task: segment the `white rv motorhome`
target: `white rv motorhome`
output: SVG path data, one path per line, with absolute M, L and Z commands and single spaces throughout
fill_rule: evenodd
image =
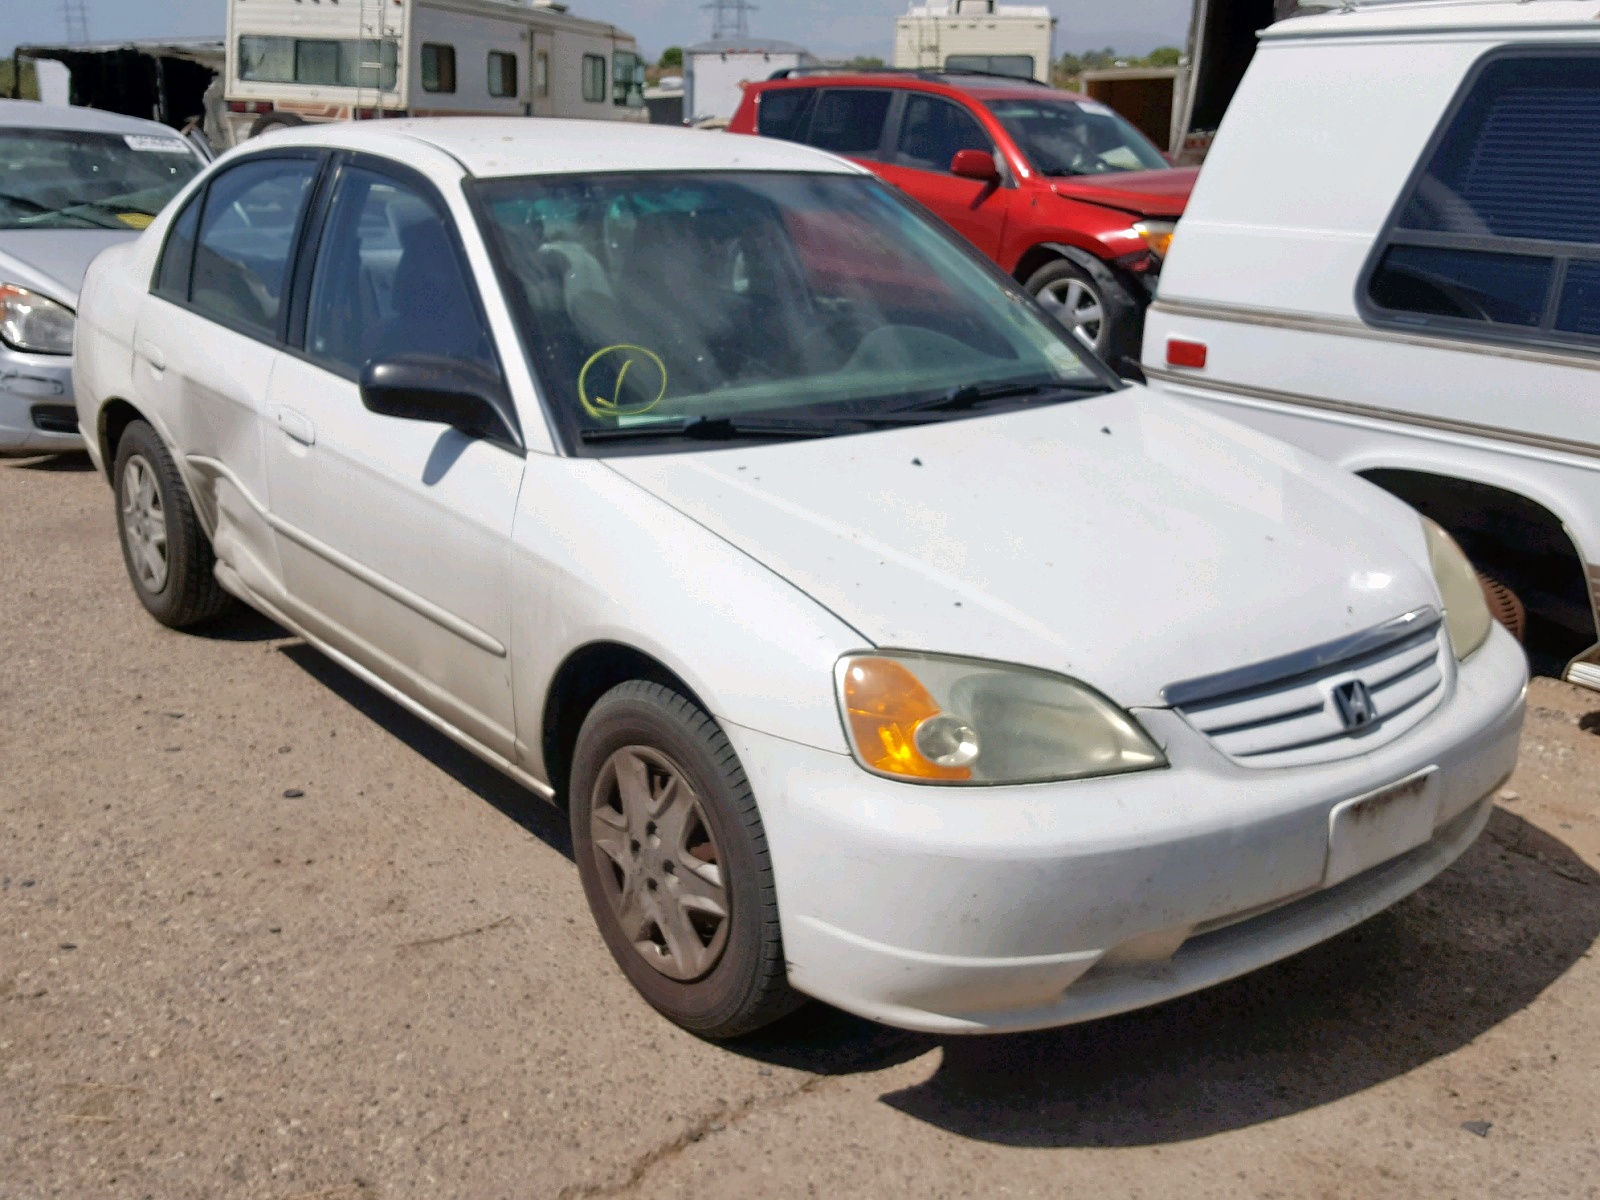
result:
M 897 21 L 894 67 L 901 68 L 987 72 L 1049 82 L 1054 55 L 1055 20 L 1049 7 L 1000 5 L 994 0 L 928 0 L 924 3 L 913 3 Z
M 450 115 L 524 115 L 644 121 L 645 65 L 633 36 L 609 24 L 580 19 L 555 0 L 229 0 L 226 88 L 229 133 L 235 143 L 262 126 L 324 120 Z

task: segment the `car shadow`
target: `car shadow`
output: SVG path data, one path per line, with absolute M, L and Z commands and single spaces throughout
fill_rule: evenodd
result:
M 86 451 L 72 451 L 43 457 L 15 460 L 13 464 L 16 469 L 44 473 L 79 473 L 92 472 L 96 469 Z
M 307 644 L 297 641 L 279 648 L 279 652 L 307 674 L 539 840 L 571 861 L 573 853 L 566 813 L 527 790 Z
M 220 616 L 184 630 L 185 635 L 219 642 L 258 643 L 292 638 L 295 636 L 270 618 L 240 603 L 236 603 Z
M 1592 948 L 1600 931 L 1600 877 L 1561 842 L 1507 811 L 1497 810 L 1481 840 L 1439 879 L 1401 904 L 1338 938 L 1238 980 L 1151 1009 L 1051 1032 L 943 1042 L 942 1062 L 926 1083 L 882 1097 L 885 1103 L 914 1118 L 974 1140 L 1019 1147 L 1130 1147 L 1185 1141 L 1276 1120 L 1369 1089 L 1461 1048 L 1527 1006 Z

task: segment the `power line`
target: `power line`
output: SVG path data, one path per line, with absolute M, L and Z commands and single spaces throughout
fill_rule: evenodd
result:
M 715 0 L 703 7 L 713 13 L 713 41 L 734 38 L 746 38 L 750 36 L 749 14 L 757 10 L 757 6 L 745 0 Z
M 89 34 L 87 0 L 62 0 L 62 5 L 68 43 L 75 45 L 90 42 Z

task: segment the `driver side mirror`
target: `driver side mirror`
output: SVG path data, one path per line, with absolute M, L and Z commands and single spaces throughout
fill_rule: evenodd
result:
M 1000 178 L 1000 172 L 996 164 L 993 153 L 974 149 L 964 149 L 956 152 L 950 165 L 950 172 L 955 176 L 987 183 L 997 182 Z
M 408 355 L 371 360 L 361 372 L 360 391 L 363 406 L 378 415 L 448 425 L 471 437 L 520 444 L 505 388 L 497 375 L 476 364 L 458 359 L 436 356 Z

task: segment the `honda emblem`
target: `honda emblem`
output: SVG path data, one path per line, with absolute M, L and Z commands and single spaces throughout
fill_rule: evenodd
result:
M 1354 732 L 1374 724 L 1379 718 L 1374 700 L 1367 686 L 1361 680 L 1353 680 L 1335 687 L 1333 697 L 1340 717 L 1347 732 Z

